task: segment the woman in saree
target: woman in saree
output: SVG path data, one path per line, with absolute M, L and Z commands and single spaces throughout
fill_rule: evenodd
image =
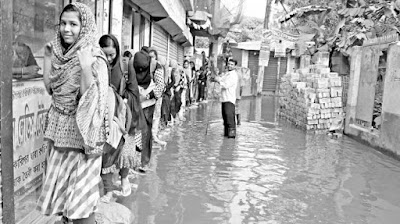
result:
M 115 100 L 115 106 L 109 110 L 109 113 L 115 112 L 111 117 L 115 117 L 114 114 L 118 115 L 127 116 L 117 119 L 123 122 L 126 133 L 120 133 L 120 137 L 116 143 L 109 142 L 105 145 L 102 162 L 102 176 L 104 187 L 104 196 L 101 198 L 103 202 L 109 202 L 113 195 L 114 185 L 112 181 L 112 175 L 118 171 L 121 178 L 121 188 L 122 186 L 121 196 L 128 196 L 131 192 L 131 186 L 128 177 L 129 169 L 137 169 L 140 165 L 140 154 L 136 149 L 136 145 L 134 141 L 134 134 L 136 129 L 139 131 L 145 124 L 143 112 L 140 104 L 139 91 L 135 75 L 128 72 L 128 80 L 126 80 L 122 71 L 120 55 L 120 49 L 118 41 L 115 36 L 108 34 L 102 36 L 99 41 L 100 46 L 105 54 L 109 64 L 109 86 L 113 89 L 113 93 L 120 97 L 115 98 L 127 101 Z M 110 126 L 115 124 L 113 120 L 109 118 L 110 131 L 114 129 Z M 127 107 L 127 113 L 124 113 L 118 110 L 118 109 Z M 118 130 L 118 124 L 116 124 L 117 128 Z
M 48 112 L 44 137 L 48 148 L 47 167 L 41 194 L 38 200 L 38 210 L 45 215 L 61 215 L 65 221 L 70 220 L 74 223 L 95 223 L 94 216 L 100 196 L 99 191 L 102 149 L 106 140 L 106 102 L 108 94 L 108 78 L 107 61 L 97 42 L 97 34 L 95 20 L 89 7 L 81 3 L 76 2 L 66 6 L 61 13 L 59 27 L 56 33 L 56 38 L 49 44 L 45 48 L 44 80 L 47 91 L 52 97 L 52 104 Z

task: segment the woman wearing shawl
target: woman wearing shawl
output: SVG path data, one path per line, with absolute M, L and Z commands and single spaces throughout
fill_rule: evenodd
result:
M 185 92 L 185 107 L 187 107 L 191 106 L 192 100 L 191 102 L 192 90 L 192 70 L 190 66 L 189 60 L 185 59 L 183 63 L 183 70 L 186 76 L 186 82 L 187 86 Z
M 156 100 L 161 97 L 164 87 L 164 75 L 160 66 L 154 59 L 152 62 L 151 58 L 147 52 L 142 50 L 135 54 L 132 61 L 128 63 L 133 66 L 139 87 L 139 91 L 141 100 L 141 104 L 145 118 L 146 122 L 146 126 L 142 132 L 142 136 L 141 140 L 142 145 L 141 160 L 141 164 L 142 166 L 140 170 L 141 172 L 145 172 L 148 168 L 151 156 L 152 148 L 152 128 L 153 118 Z M 154 77 L 153 77 L 152 73 L 154 71 Z
M 164 81 L 164 77 L 166 73 L 165 63 L 166 63 L 165 59 L 163 57 L 159 56 L 156 50 L 150 48 L 149 52 L 149 56 L 152 58 L 151 69 L 151 74 L 154 74 L 153 78 L 157 88 L 164 90 L 165 85 Z M 168 143 L 159 139 L 158 137 L 158 133 L 160 128 L 161 114 L 162 100 L 162 96 L 161 96 L 157 98 L 154 111 L 153 119 L 152 134 L 154 142 L 155 142 L 163 146 L 164 146 Z M 162 78 L 159 83 L 156 79 L 156 73 L 157 73 L 158 78 Z M 160 76 L 162 72 L 162 77 L 160 77 Z
M 182 89 L 181 89 L 179 84 L 181 79 L 180 72 L 178 68 L 177 62 L 175 60 L 171 60 L 170 62 L 171 72 L 171 77 L 174 81 L 174 84 L 171 89 L 172 95 L 170 106 L 171 119 L 171 123 L 175 123 L 176 116 L 179 112 L 182 103 L 181 102 L 181 97 Z
M 198 98 L 199 103 L 205 99 L 205 89 L 207 82 L 207 70 L 203 65 L 200 69 L 200 73 L 198 79 L 198 93 L 199 91 Z
M 44 135 L 48 148 L 47 169 L 41 194 L 38 200 L 38 208 L 44 215 L 61 215 L 75 223 L 94 223 L 94 216 L 100 196 L 99 191 L 102 149 L 106 140 L 106 102 L 108 95 L 108 75 L 106 58 L 98 45 L 96 38 L 97 34 L 95 20 L 90 8 L 83 4 L 75 2 L 66 6 L 60 16 L 60 21 L 55 40 L 45 47 L 44 81 L 47 90 L 52 96 L 52 104 L 47 115 L 47 123 Z
M 172 98 L 173 88 L 175 84 L 175 78 L 173 74 L 174 74 L 176 70 L 176 66 L 175 68 L 168 69 L 171 71 L 168 71 L 168 75 L 165 80 L 166 86 L 166 87 L 163 94 L 163 98 L 161 112 L 161 122 L 162 120 L 164 126 L 166 126 L 171 119 L 171 104 Z
M 104 149 L 102 163 L 102 176 L 105 194 L 102 198 L 102 202 L 109 202 L 112 197 L 114 185 L 112 181 L 113 174 L 120 168 L 120 173 L 122 189 L 121 196 L 127 196 L 131 193 L 131 189 L 128 177 L 129 168 L 135 169 L 139 167 L 140 159 L 140 153 L 136 151 L 136 146 L 133 135 L 136 128 L 145 127 L 144 116 L 140 104 L 139 91 L 136 79 L 134 74 L 129 74 L 130 79 L 127 83 L 122 71 L 120 57 L 120 50 L 118 40 L 112 35 L 103 35 L 99 41 L 100 46 L 105 54 L 108 61 L 110 70 L 109 74 L 110 86 L 113 90 L 111 96 L 113 100 L 109 100 L 109 113 L 110 117 L 109 121 L 110 131 L 109 135 L 113 135 L 112 130 L 116 130 L 112 127 L 113 123 L 117 128 L 116 132 L 119 134 L 116 142 L 107 142 Z M 123 127 L 119 127 L 115 119 L 119 120 Z M 111 101 L 115 101 L 115 105 L 110 105 Z M 115 97 L 114 94 L 116 94 L 121 97 Z M 122 99 L 126 99 L 127 105 Z M 118 115 L 126 117 L 119 118 Z M 123 108 L 128 112 L 124 113 Z M 126 132 L 131 132 L 131 136 Z M 122 129 L 125 131 L 120 131 Z M 133 120 L 132 118 L 133 111 Z

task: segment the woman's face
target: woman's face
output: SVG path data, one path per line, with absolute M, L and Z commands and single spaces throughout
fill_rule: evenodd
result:
M 60 32 L 61 36 L 66 44 L 70 45 L 74 43 L 78 38 L 81 28 L 81 23 L 79 17 L 79 13 L 74 11 L 67 11 L 62 14 L 60 24 Z
M 102 49 L 105 54 L 107 59 L 110 64 L 112 64 L 114 61 L 117 55 L 117 53 L 115 47 L 111 46 L 107 46 L 109 47 L 103 47 Z
M 184 62 L 183 66 L 184 68 L 188 68 L 189 67 L 189 63 L 187 61 L 185 62 Z
M 149 55 L 150 57 L 155 59 L 156 60 L 157 60 L 156 55 L 152 50 L 150 53 L 149 51 Z

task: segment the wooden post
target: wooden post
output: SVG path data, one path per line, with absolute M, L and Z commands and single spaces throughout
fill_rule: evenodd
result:
M 1 153 L 1 173 L 2 209 L 3 218 L 0 222 L 5 223 L 15 223 L 14 196 L 13 149 L 13 129 L 12 122 L 13 118 L 12 103 L 12 65 L 13 61 L 12 60 L 13 22 L 12 14 L 13 10 L 13 1 L 0 1 L 1 14 L 0 17 L 0 44 L 1 48 L 0 61 L 1 59 L 0 68 L 0 107 L 1 115 L 0 119 L 1 141 L 0 147 Z

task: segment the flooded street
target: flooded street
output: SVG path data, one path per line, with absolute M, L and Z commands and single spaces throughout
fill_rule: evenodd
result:
M 270 224 L 301 223 L 341 223 L 345 224 L 354 223 L 378 223 L 391 224 L 400 223 L 400 162 L 380 153 L 349 138 L 333 139 L 325 135 L 308 134 L 275 117 L 274 98 L 265 96 L 261 98 L 244 98 L 241 103 L 242 115 L 242 125 L 237 127 L 237 139 L 224 139 L 220 106 L 219 102 L 210 102 L 188 110 L 185 122 L 180 126 L 175 126 L 161 137 L 169 143 L 164 150 L 154 149 L 152 171 L 138 177 L 137 182 L 139 186 L 137 192 L 122 202 L 132 210 L 136 224 L 159 224 L 266 223 Z

